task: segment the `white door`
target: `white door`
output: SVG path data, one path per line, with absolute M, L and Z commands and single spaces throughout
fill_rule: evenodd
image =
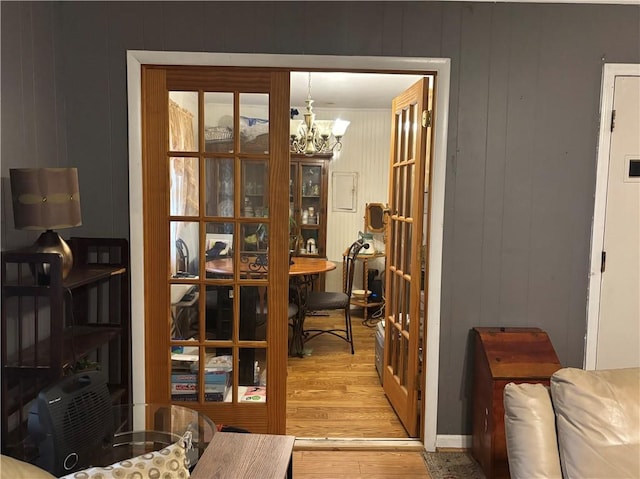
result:
M 595 369 L 601 369 L 640 366 L 640 76 L 617 76 L 614 81 L 613 106 L 610 140 L 608 178 L 607 183 L 600 293 L 600 305 L 598 317 L 597 344 L 595 355 Z

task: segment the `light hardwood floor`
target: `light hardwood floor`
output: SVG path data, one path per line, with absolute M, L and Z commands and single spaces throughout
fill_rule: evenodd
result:
M 430 479 L 422 454 L 418 452 L 374 451 L 295 451 L 293 457 L 293 479 Z
M 305 344 L 309 354 L 302 358 L 289 358 L 288 367 L 287 433 L 299 437 L 322 438 L 389 438 L 404 439 L 409 438 L 387 399 L 381 386 L 374 365 L 375 329 L 362 325 L 362 315 L 356 312 L 352 317 L 354 336 L 355 354 L 351 356 L 348 344 L 329 335 L 322 335 Z M 299 479 L 430 479 L 422 452 L 397 450 L 366 450 L 366 445 L 359 450 L 300 450 L 297 446 L 293 456 L 293 478 Z M 332 313 L 330 317 L 310 317 L 305 321 L 308 327 L 330 321 L 337 325 L 343 324 L 342 314 Z M 379 446 L 371 442 L 371 449 Z
M 302 437 L 408 438 L 407 434 L 388 401 L 381 386 L 374 364 L 375 329 L 362 325 L 362 316 L 355 313 L 352 317 L 354 336 L 355 355 L 351 355 L 349 346 L 346 342 L 327 334 L 317 337 L 305 344 L 306 355 L 302 358 L 290 357 L 288 363 L 287 398 L 287 434 Z M 310 327 L 331 322 L 337 326 L 345 324 L 342 314 L 333 313 L 329 316 L 307 317 L 305 326 Z

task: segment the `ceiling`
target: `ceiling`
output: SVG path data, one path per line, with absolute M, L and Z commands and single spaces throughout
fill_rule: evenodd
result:
M 393 98 L 420 79 L 420 75 L 385 74 L 333 72 L 311 72 L 311 96 L 314 101 L 313 107 L 318 108 L 389 109 Z M 305 110 L 305 101 L 308 95 L 309 77 L 309 72 L 291 72 L 291 106 L 299 110 L 301 116 Z

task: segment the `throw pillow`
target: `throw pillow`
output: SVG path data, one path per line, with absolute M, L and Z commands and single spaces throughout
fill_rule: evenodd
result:
M 190 477 L 189 468 L 189 462 L 186 457 L 186 450 L 191 447 L 191 433 L 187 432 L 181 440 L 163 449 L 142 455 L 104 467 L 94 467 L 66 475 L 59 479 L 186 479 Z

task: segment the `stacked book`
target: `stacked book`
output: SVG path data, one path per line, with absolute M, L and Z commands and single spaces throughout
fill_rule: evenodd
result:
M 173 401 L 198 401 L 198 378 L 197 374 L 191 373 L 173 373 L 171 380 L 171 397 Z M 220 402 L 223 401 L 230 384 L 231 375 L 226 371 L 206 371 L 204 377 L 205 377 L 204 388 L 204 401 Z

